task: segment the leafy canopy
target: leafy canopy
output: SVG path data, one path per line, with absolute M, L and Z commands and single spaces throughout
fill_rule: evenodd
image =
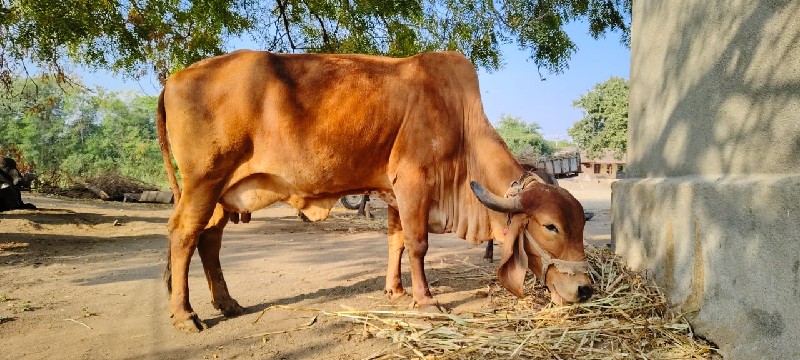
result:
M 616 158 L 621 160 L 625 153 L 627 142 L 628 106 L 629 85 L 627 80 L 617 77 L 613 77 L 606 81 L 595 85 L 590 91 L 574 101 L 573 106 L 583 110 L 584 117 L 573 125 L 567 132 L 580 147 L 586 150 L 589 157 L 598 157 L 602 155 L 605 149 L 612 149 Z
M 14 77 L 27 72 L 54 74 L 57 80 L 64 80 L 65 69 L 72 62 L 136 77 L 152 72 L 162 77 L 205 57 L 224 53 L 226 45 L 237 39 L 251 39 L 266 50 L 289 52 L 363 53 L 405 56 L 429 50 L 455 50 L 463 52 L 478 66 L 497 70 L 502 64 L 501 44 L 515 44 L 528 52 L 536 67 L 555 73 L 563 72 L 577 47 L 563 30 L 564 24 L 581 19 L 589 24 L 589 33 L 596 38 L 610 31 L 620 31 L 623 43 L 628 43 L 631 0 L 285 0 L 77 0 L 66 3 L 61 0 L 0 0 L 0 82 L 9 87 Z
M 540 126 L 535 123 L 527 123 L 520 118 L 515 116 L 502 114 L 496 129 L 506 143 L 513 154 L 518 157 L 528 157 L 535 158 L 541 155 L 548 155 L 553 153 L 553 146 L 547 141 L 543 137 L 539 132 Z
M 37 172 L 41 180 L 52 185 L 65 185 L 61 181 L 110 173 L 129 176 L 152 184 L 165 185 L 163 162 L 157 140 L 154 116 L 157 98 L 133 93 L 109 93 L 101 90 L 91 93 L 83 89 L 70 86 L 59 87 L 53 78 L 14 80 L 12 87 L 14 94 L 0 93 L 0 156 L 14 155 L 23 166 Z

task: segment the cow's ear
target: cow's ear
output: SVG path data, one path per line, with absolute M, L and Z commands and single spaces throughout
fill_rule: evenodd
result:
M 524 297 L 524 281 L 528 265 L 528 257 L 524 249 L 524 240 L 518 236 L 521 231 L 521 221 L 517 220 L 512 222 L 503 244 L 503 257 L 497 272 L 499 282 L 510 292 L 520 298 Z

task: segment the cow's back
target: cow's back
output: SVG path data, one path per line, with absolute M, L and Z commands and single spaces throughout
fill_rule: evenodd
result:
M 319 191 L 320 183 L 331 193 L 357 188 L 386 188 L 390 186 L 386 174 L 395 159 L 411 159 L 422 162 L 437 162 L 457 155 L 462 140 L 465 108 L 479 97 L 475 72 L 467 59 L 456 53 L 435 53 L 400 59 L 355 55 L 281 55 L 264 52 L 240 51 L 202 61 L 170 77 L 165 90 L 165 103 L 171 142 L 174 149 L 191 149 L 195 151 L 175 151 L 175 157 L 185 177 L 214 168 L 230 175 L 229 183 L 256 173 L 272 174 L 304 191 Z

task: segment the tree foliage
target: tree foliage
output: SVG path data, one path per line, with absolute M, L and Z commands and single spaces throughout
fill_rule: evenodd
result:
M 528 51 L 536 66 L 555 73 L 563 71 L 576 47 L 563 28 L 565 24 L 581 19 L 589 24 L 589 32 L 597 38 L 611 31 L 620 31 L 624 43 L 628 43 L 631 0 L 280 0 L 83 0 L 66 3 L 60 0 L 0 0 L 0 81 L 9 86 L 13 77 L 25 72 L 56 74 L 56 80 L 63 80 L 66 66 L 70 61 L 135 77 L 154 72 L 162 77 L 197 60 L 224 52 L 226 44 L 236 39 L 254 39 L 262 48 L 275 51 L 310 52 L 347 52 L 403 56 L 429 50 L 456 50 L 465 53 L 476 65 L 490 69 L 500 68 L 502 61 L 501 44 L 515 44 Z
M 0 0 L 0 33 L 2 40 L 0 47 L 0 69 L 7 85 L 16 71 L 31 64 L 46 74 L 56 74 L 58 80 L 63 80 L 65 59 L 93 67 L 108 69 L 133 76 L 142 75 L 148 71 L 165 72 L 182 67 L 201 58 L 221 52 L 224 41 L 231 35 L 241 33 L 252 26 L 252 20 L 245 15 L 246 1 L 211 0 L 197 1 L 163 0 L 81 0 L 66 3 L 60 0 Z
M 0 151 L 14 149 L 18 156 L 25 156 L 20 163 L 35 170 L 41 178 L 55 182 L 63 180 L 113 173 L 133 177 L 153 184 L 162 185 L 166 183 L 163 173 L 163 164 L 156 136 L 155 121 L 156 98 L 130 93 L 109 93 L 101 89 L 94 93 L 68 86 L 61 88 L 50 78 L 13 81 L 12 86 L 16 93 L 0 96 Z
M 161 185 L 163 181 L 153 123 L 154 98 L 103 92 L 90 93 L 68 74 L 75 63 L 96 69 L 105 69 L 134 78 L 156 73 L 162 81 L 166 75 L 203 58 L 225 52 L 240 39 L 252 39 L 263 49 L 284 52 L 360 53 L 405 56 L 432 50 L 457 50 L 468 56 L 479 68 L 498 69 L 502 63 L 501 45 L 514 44 L 527 51 L 537 68 L 556 73 L 563 71 L 576 47 L 564 30 L 565 23 L 580 20 L 588 22 L 590 34 L 597 38 L 611 31 L 620 31 L 624 44 L 628 42 L 631 0 L 192 0 L 0 0 L 0 139 L 0 148 L 14 148 L 30 160 L 40 174 L 61 173 L 67 176 L 90 176 L 109 169 Z M 549 151 L 534 125 L 526 125 L 520 120 L 500 123 L 514 143 L 542 153 Z
M 535 123 L 527 123 L 518 117 L 502 114 L 500 120 L 496 128 L 498 132 L 515 156 L 535 157 L 552 154 L 553 148 L 550 142 L 546 141 L 539 132 L 540 126 Z
M 616 158 L 621 160 L 625 153 L 627 142 L 628 104 L 629 85 L 627 80 L 617 77 L 613 77 L 606 81 L 595 85 L 590 91 L 574 101 L 573 106 L 583 110 L 584 117 L 573 125 L 567 132 L 580 147 L 586 150 L 589 157 L 597 157 L 603 154 L 604 149 L 612 149 Z

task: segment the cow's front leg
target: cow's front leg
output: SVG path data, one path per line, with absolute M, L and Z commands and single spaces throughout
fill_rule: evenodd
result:
M 242 314 L 244 310 L 235 299 L 230 296 L 222 271 L 219 256 L 223 231 L 230 214 L 226 213 L 223 209 L 221 205 L 217 205 L 206 229 L 201 233 L 198 245 L 198 249 L 203 265 L 204 270 L 212 297 L 212 305 L 226 317 L 236 316 Z
M 408 254 L 412 280 L 412 293 L 415 306 L 425 310 L 440 310 L 438 303 L 431 295 L 425 273 L 424 264 L 424 259 L 428 249 L 428 233 L 427 229 L 430 203 L 429 190 L 425 177 L 422 173 L 405 172 L 406 178 L 397 180 L 394 190 L 398 200 L 399 214 L 404 236 L 405 249 Z
M 432 307 L 439 307 L 437 300 L 433 298 L 430 292 L 424 268 L 424 258 L 428 249 L 428 235 L 426 229 L 419 231 L 410 231 L 406 230 L 407 237 L 405 243 L 408 254 L 412 280 L 412 293 L 415 305 L 421 309 Z
M 401 278 L 401 260 L 404 249 L 404 236 L 399 215 L 398 210 L 390 206 L 388 208 L 388 243 L 389 253 L 385 289 L 385 293 L 393 300 L 397 299 L 405 295 L 405 291 L 402 285 Z

